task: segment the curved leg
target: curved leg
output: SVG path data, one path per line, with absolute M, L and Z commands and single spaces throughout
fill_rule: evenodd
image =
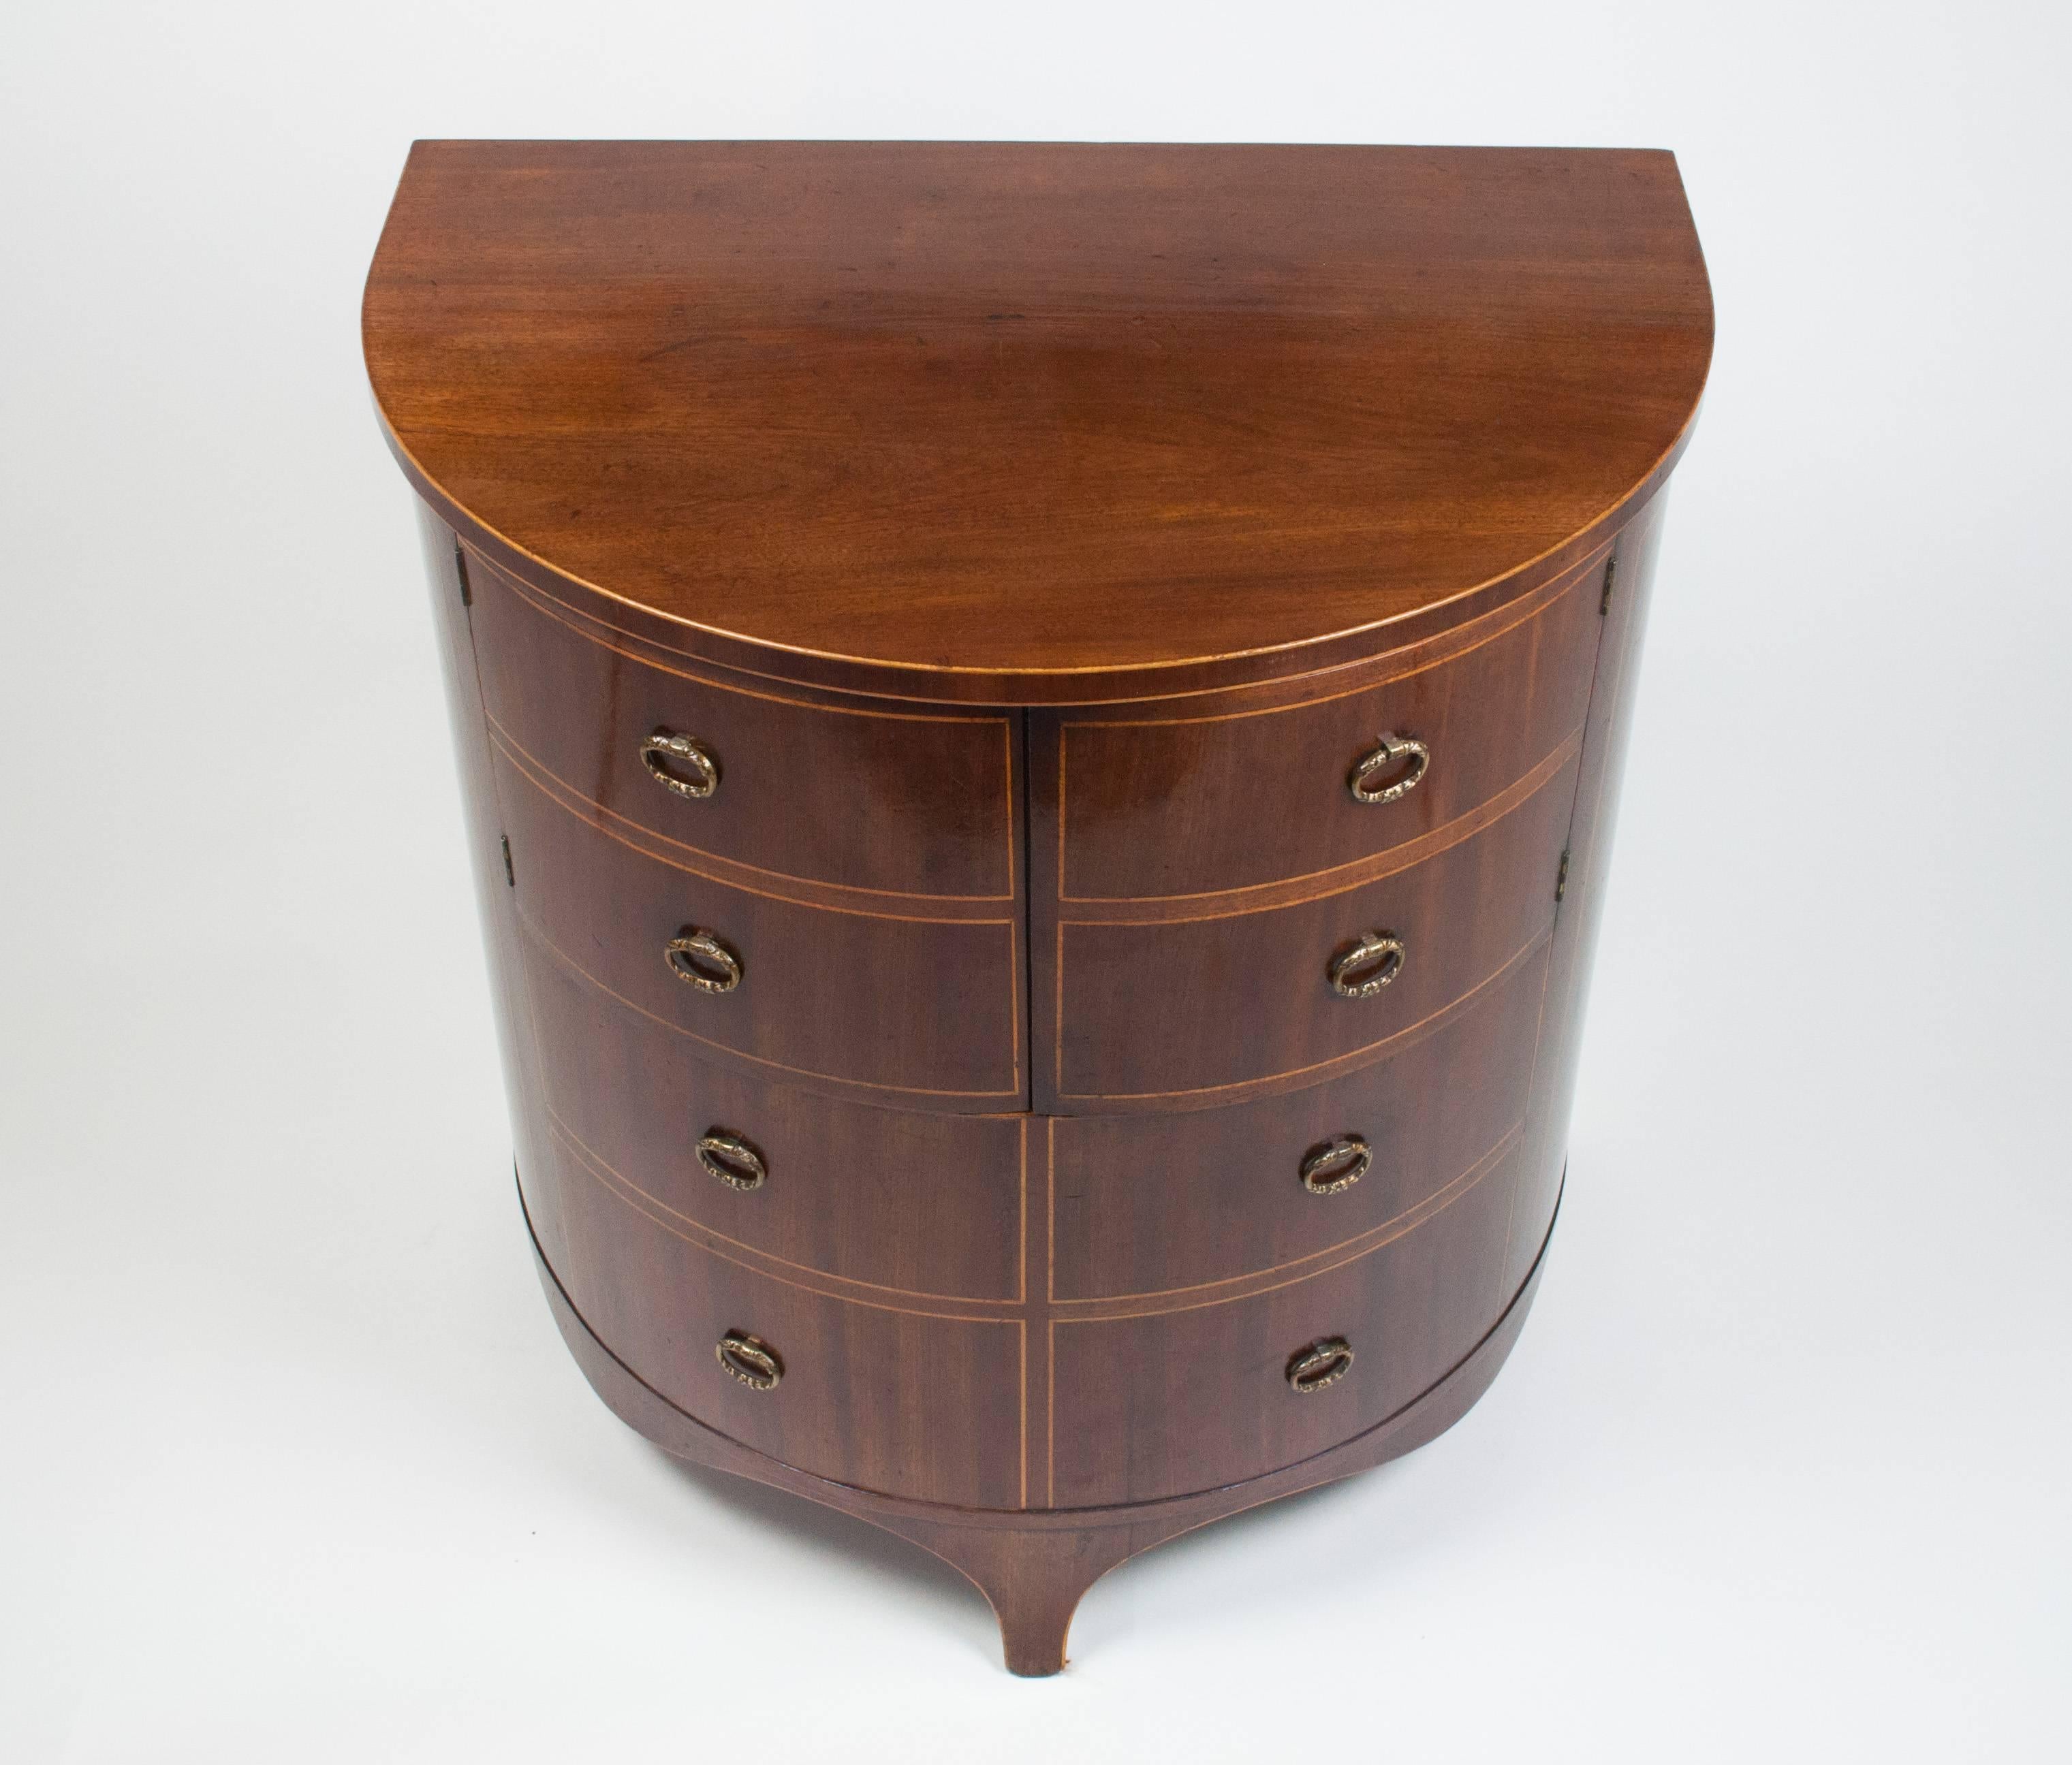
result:
M 1140 1539 L 1136 1527 L 1020 1531 L 939 1525 L 925 1521 L 873 1516 L 874 1523 L 924 1548 L 957 1568 L 984 1593 L 1000 1624 L 1006 1666 L 1018 1677 L 1045 1677 L 1059 1673 L 1066 1663 L 1067 1640 L 1071 1619 L 1083 1595 L 1101 1575 L 1157 1539 Z
M 1229 1488 L 1127 1508 L 1071 1511 L 916 1511 L 919 1503 L 831 1483 L 772 1459 L 715 1432 L 656 1393 L 592 1333 L 533 1243 L 541 1283 L 565 1340 L 594 1390 L 624 1422 L 664 1450 L 694 1463 L 747 1477 L 842 1510 L 916 1544 L 956 1567 L 985 1595 L 1000 1623 L 1007 1667 L 1019 1677 L 1048 1677 L 1063 1668 L 1070 1621 L 1083 1594 L 1102 1575 L 1128 1558 L 1190 1530 L 1251 1507 L 1364 1470 L 1418 1447 L 1445 1430 L 1478 1400 L 1500 1369 L 1525 1320 L 1544 1263 L 1545 1247 L 1510 1306 L 1479 1344 L 1449 1374 L 1407 1408 L 1362 1435 L 1303 1462 Z

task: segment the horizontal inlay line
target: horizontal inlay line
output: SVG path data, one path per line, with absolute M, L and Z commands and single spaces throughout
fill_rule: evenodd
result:
M 1060 1324 L 1123 1321 L 1239 1303 L 1341 1269 L 1406 1236 L 1478 1184 L 1522 1143 L 1522 1127 L 1515 1127 L 1478 1164 L 1414 1207 L 1346 1243 L 1285 1265 L 1213 1285 L 1223 1291 L 1190 1287 L 1163 1293 L 1059 1301 L 1050 1306 L 914 1291 L 858 1281 L 775 1258 L 703 1225 L 644 1192 L 586 1145 L 549 1106 L 549 1131 L 579 1168 L 626 1205 L 682 1241 L 768 1280 L 821 1297 L 902 1315 L 989 1323 L 1018 1321 L 1034 1310 Z M 900 1305 L 877 1296 L 882 1293 L 935 1304 Z M 1176 1295 L 1190 1295 L 1178 1304 L 1157 1303 Z
M 1470 1190 L 1523 1143 L 1523 1122 L 1512 1125 L 1494 1148 L 1442 1188 L 1388 1221 L 1340 1244 L 1281 1265 L 1220 1281 L 1151 1292 L 1054 1301 L 1054 1317 L 1058 1323 L 1102 1321 L 1173 1313 L 1241 1301 L 1336 1270 L 1403 1237 Z M 1192 1295 L 1177 1305 L 1156 1302 Z
M 580 824 L 648 860 L 726 888 L 797 907 L 906 923 L 968 926 L 1014 926 L 1019 923 L 1013 917 L 904 913 L 812 898 L 809 891 L 847 892 L 845 885 L 817 884 L 798 878 L 799 889 L 790 893 L 759 888 L 719 872 L 726 868 L 750 868 L 726 860 L 711 860 L 711 868 L 704 868 L 652 848 L 652 844 L 676 844 L 602 807 L 551 773 L 524 750 L 491 718 L 491 742 L 524 781 Z M 602 815 L 642 837 L 635 839 L 597 820 Z M 1012 897 L 921 897 L 928 900 L 975 899 L 989 901 L 1012 900 Z M 757 872 L 765 877 L 782 873 Z
M 1060 897 L 1060 905 L 1078 909 L 1059 922 L 1063 926 L 1178 924 L 1241 917 L 1330 898 L 1397 874 L 1445 852 L 1481 832 L 1526 803 L 1556 778 L 1581 750 L 1585 729 L 1579 724 L 1544 758 L 1511 785 L 1441 827 L 1365 858 L 1306 875 L 1230 889 L 1158 897 Z M 1186 910 L 1202 901 L 1229 905 L 1216 913 Z M 1304 885 L 1330 877 L 1330 886 L 1296 893 Z
M 1011 730 L 1012 720 L 991 712 L 948 710 L 942 712 L 890 712 L 823 702 L 730 684 L 702 672 L 655 660 L 648 655 L 621 647 L 586 629 L 587 624 L 636 644 L 711 669 L 723 667 L 688 653 L 672 651 L 635 632 L 614 626 L 553 597 L 535 585 L 523 581 L 470 547 L 469 556 L 479 559 L 496 584 L 532 605 L 534 612 L 567 628 L 586 641 L 652 670 L 716 691 L 815 712 L 877 720 L 995 725 Z M 782 676 L 751 675 L 780 680 Z
M 968 1321 L 1000 1321 L 1003 1316 L 1018 1316 L 1025 1307 L 1022 1299 L 935 1293 L 863 1281 L 779 1258 L 717 1232 L 646 1192 L 584 1143 L 550 1103 L 546 1109 L 553 1133 L 579 1164 L 629 1205 L 671 1233 L 714 1255 L 774 1281 L 849 1303 L 918 1316 L 960 1317 Z M 878 1294 L 938 1303 L 954 1309 L 940 1311 L 895 1305 L 871 1295 Z
M 1289 1260 L 1211 1280 L 1195 1280 L 1182 1287 L 1149 1287 L 1134 1293 L 1102 1293 L 1082 1299 L 1060 1299 L 1053 1294 L 1053 1305 L 1062 1313 L 1079 1313 L 1098 1305 L 1124 1305 L 1141 1299 L 1170 1299 L 1183 1293 L 1215 1293 L 1217 1288 L 1231 1288 L 1219 1298 L 1242 1299 L 1303 1279 L 1303 1274 L 1324 1274 L 1387 1242 L 1443 1207 L 1442 1198 L 1474 1185 L 1490 1165 L 1525 1137 L 1525 1119 L 1519 1117 L 1494 1145 L 1449 1183 L 1368 1229 Z
M 483 714 L 497 743 L 515 762 L 552 782 L 562 793 L 580 802 L 590 814 L 578 818 L 592 820 L 603 831 L 603 819 L 628 827 L 644 839 L 698 859 L 713 868 L 714 879 L 752 893 L 770 893 L 755 889 L 750 883 L 728 880 L 724 872 L 738 872 L 745 876 L 791 885 L 798 892 L 824 891 L 832 896 L 853 895 L 893 900 L 977 904 L 1013 903 L 1014 893 L 980 895 L 935 894 L 834 882 L 747 864 L 664 834 L 650 825 L 607 807 L 571 782 L 563 778 L 524 746 L 512 730 L 485 707 Z M 793 896 L 776 891 L 769 898 L 791 901 Z M 1012 802 L 1012 757 L 1010 753 L 1009 802 Z M 654 855 L 663 862 L 675 862 L 660 852 Z M 693 864 L 680 867 L 702 875 Z M 830 910 L 846 910 L 830 902 Z M 820 905 L 820 902 L 800 901 L 802 905 Z
M 1309 1075 L 1333 1076 L 1383 1059 L 1436 1032 L 1530 958 L 1552 935 L 1552 913 L 1547 925 L 1476 986 L 1420 1020 L 1375 1042 L 1318 1063 L 1256 1078 L 1170 1091 L 1136 1093 L 1078 1093 L 1059 1091 L 1058 1097 L 1096 1103 L 1120 1103 L 1198 1098 L 1211 1099 L 1210 1103 L 1174 1103 L 1176 1107 L 1204 1107 L 1305 1087 L 1297 1082 Z
M 1060 735 L 1106 729 L 1178 726 L 1240 720 L 1292 712 L 1354 696 L 1407 679 L 1470 655 L 1543 614 L 1577 585 L 1611 550 L 1608 544 L 1585 562 L 1470 623 L 1444 631 L 1395 654 L 1410 661 L 1410 665 L 1336 692 L 1258 707 L 1183 717 L 1124 719 L 1091 716 L 1060 720 Z M 1343 666 L 1364 669 L 1377 657 Z
M 962 1098 L 1020 1098 L 1022 1094 L 1017 1060 L 1015 1085 L 999 1090 L 962 1090 L 894 1085 L 791 1066 L 699 1035 L 622 995 L 588 971 L 557 944 L 526 909 L 520 909 L 516 917 L 524 931 L 561 965 L 599 993 L 668 1031 L 737 1060 L 801 1077 L 818 1080 L 853 1091 L 880 1093 L 896 1096 Z

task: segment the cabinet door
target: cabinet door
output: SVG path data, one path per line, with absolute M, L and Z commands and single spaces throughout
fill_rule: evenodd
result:
M 1412 846 L 1405 867 L 1356 886 L 1248 912 L 1162 912 L 1155 917 L 1119 909 L 1059 921 L 1049 959 L 1056 1011 L 1052 1062 L 1057 1108 L 1067 1113 L 1123 1107 L 1199 1107 L 1250 1093 L 1318 1082 L 1380 1056 L 1389 1044 L 1490 980 L 1549 934 L 1577 776 L 1573 753 L 1523 799 L 1500 804 L 1494 819 L 1423 856 Z M 1355 954 L 1363 938 L 1386 939 L 1393 950 L 1359 967 Z
M 1297 1463 L 1384 1422 L 1445 1377 L 1498 1321 L 1511 1295 L 1501 1291 L 1503 1260 L 1520 1158 L 1515 1150 L 1416 1229 L 1339 1267 L 1239 1299 L 1156 1313 L 1054 1322 L 1054 1404 L 1048 1500 L 1059 1508 L 1100 1506 L 1161 1499 L 1238 1483 Z M 1291 1381 L 1306 1350 L 1318 1357 L 1305 1390 Z M 1334 1344 L 1350 1352 L 1341 1377 L 1321 1383 L 1333 1369 Z
M 875 1107 L 823 1096 L 730 1069 L 698 1056 L 691 1045 L 601 993 L 529 938 L 526 964 L 552 1127 L 662 1213 L 769 1259 L 869 1287 L 919 1296 L 1015 1301 L 1023 1281 L 1022 1205 L 1028 1119 Z
M 1020 923 L 1015 908 L 944 908 L 940 916 L 824 906 L 720 880 L 620 827 L 599 827 L 588 809 L 500 745 L 495 773 L 520 914 L 571 967 L 631 1007 L 718 1057 L 734 1056 L 783 1082 L 812 1082 L 935 1109 L 994 1113 L 1022 1105 Z
M 1396 1054 L 1334 1081 L 1238 1105 L 1168 1114 L 1116 1114 L 1054 1118 L 1047 1144 L 1054 1298 L 1064 1302 L 1199 1292 L 1267 1271 L 1305 1266 L 1414 1216 L 1474 1176 L 1483 1162 L 1519 1135 L 1525 1121 L 1547 967 L 1545 945 Z
M 862 1488 L 952 1505 L 1013 1508 L 1023 1504 L 1022 1321 L 919 1300 L 871 1304 L 829 1295 L 804 1281 L 778 1278 L 691 1241 L 679 1222 L 647 1206 L 557 1143 L 545 1169 L 520 1173 L 527 1210 L 545 1261 L 587 1327 L 615 1357 L 669 1402 L 731 1439 L 798 1469 Z
M 1363 671 L 1374 684 L 1323 684 L 1291 703 L 1203 708 L 1192 700 L 1038 720 L 1038 739 L 1053 746 L 1046 770 L 1046 807 L 1055 819 L 1057 892 L 1066 902 L 1202 896 L 1325 874 L 1442 828 L 1515 784 L 1580 730 L 1585 717 L 1601 630 L 1601 563 L 1523 610 L 1505 609 L 1481 629 L 1450 636 L 1433 660 L 1392 659 Z
M 471 558 L 472 624 L 485 708 L 501 737 L 574 793 L 687 849 L 785 876 L 893 894 L 1008 901 L 1017 893 L 1017 724 L 1013 715 L 851 701 L 698 667 L 516 583 L 479 558 Z

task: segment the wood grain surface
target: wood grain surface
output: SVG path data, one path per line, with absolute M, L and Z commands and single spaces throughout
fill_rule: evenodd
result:
M 606 1401 L 668 1449 L 855 1512 L 956 1562 L 993 1601 L 1015 1672 L 1056 1672 L 1079 1593 L 1115 1562 L 1199 1523 L 1404 1451 L 1451 1422 L 1494 1374 L 1529 1303 L 1565 1179 L 1567 1120 L 1667 473 L 1689 426 L 1710 350 L 1710 298 L 1672 160 L 1663 154 L 1439 150 L 442 142 L 414 150 L 367 290 L 367 355 L 391 442 L 417 489 L 528 1220 L 564 1336 Z M 1347 778 L 1383 733 L 1424 743 L 1429 763 L 1399 801 L 1359 803 Z M 1370 999 L 1334 991 L 1332 960 L 1367 932 L 1403 940 L 1401 972 Z M 719 783 L 696 799 L 656 782 L 642 744 L 662 732 L 695 738 Z M 729 991 L 685 986 L 664 947 L 693 927 L 717 936 L 740 969 Z M 1357 1181 L 1316 1193 L 1305 1161 L 1350 1143 L 1363 1149 Z M 1311 1349 L 1342 1375 L 1312 1391 L 1292 1373 Z M 745 1380 L 726 1341 L 748 1341 L 775 1377 Z
M 1711 354 L 1711 294 L 1672 156 L 1624 150 L 952 144 L 421 142 L 413 149 L 367 284 L 362 335 L 376 400 L 403 466 L 452 526 L 513 572 L 718 661 L 796 679 L 931 699 L 1015 704 L 1143 696 L 1297 674 L 1390 647 L 1389 631 L 1451 622 L 1581 559 L 1662 481 L 1694 415 Z

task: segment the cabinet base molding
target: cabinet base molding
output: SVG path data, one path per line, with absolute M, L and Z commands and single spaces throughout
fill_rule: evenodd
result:
M 918 1545 L 954 1566 L 983 1593 L 1000 1623 L 1006 1667 L 1018 1677 L 1046 1677 L 1064 1668 L 1067 1635 L 1076 1606 L 1095 1581 L 1124 1561 L 1181 1534 L 1247 1509 L 1372 1468 L 1429 1443 L 1462 1418 L 1494 1381 L 1522 1330 L 1542 1275 L 1552 1223 L 1523 1282 L 1478 1344 L 1441 1379 L 1388 1418 L 1335 1447 L 1290 1466 L 1225 1488 L 1127 1506 L 1025 1511 L 963 1509 L 916 1502 L 835 1482 L 795 1468 L 714 1430 L 655 1391 L 601 1341 L 579 1313 L 546 1258 L 527 1215 L 526 1223 L 542 1287 L 564 1340 L 594 1389 L 619 1419 L 669 1454 L 702 1467 L 744 1477 L 849 1513 Z

